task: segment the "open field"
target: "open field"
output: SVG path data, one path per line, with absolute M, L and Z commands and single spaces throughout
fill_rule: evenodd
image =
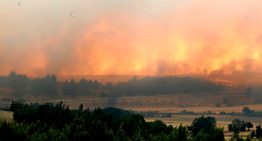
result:
M 82 97 L 84 96 L 72 98 L 70 97 L 38 98 L 38 99 L 27 97 L 27 103 L 44 103 L 48 102 L 53 103 L 57 103 L 61 101 L 65 104 L 70 106 L 70 108 L 78 108 L 79 105 L 82 104 L 86 107 L 92 108 L 99 107 L 115 107 L 129 109 L 135 109 L 144 111 L 154 111 L 162 110 L 171 112 L 174 110 L 183 108 L 183 109 L 187 108 L 189 109 L 202 110 L 206 111 L 206 107 L 210 107 L 210 111 L 221 111 L 225 106 L 234 105 L 250 105 L 255 100 L 251 97 L 247 97 L 243 95 L 233 94 L 224 95 L 216 94 L 211 94 L 207 93 L 200 96 L 193 96 L 188 94 L 170 95 L 143 96 L 136 96 L 128 97 L 130 96 L 118 97 L 111 97 L 113 98 L 107 97 L 90 96 Z M 229 107 L 229 110 L 231 113 L 234 108 L 236 112 L 241 110 L 243 106 L 235 106 L 233 107 Z M 260 105 L 251 105 L 252 107 L 257 108 L 262 110 L 262 104 Z M 222 106 L 217 108 L 217 105 Z M 148 106 L 150 109 L 148 110 Z
M 229 125 L 232 121 L 232 120 L 237 118 L 245 121 L 249 121 L 253 123 L 254 124 L 254 128 L 250 131 L 255 130 L 256 125 L 262 124 L 262 118 L 252 117 L 235 116 L 221 115 L 208 115 L 216 118 L 218 128 L 219 127 L 224 128 L 224 132 L 226 140 L 229 140 L 233 134 L 233 133 L 228 131 L 228 123 Z M 161 120 L 168 125 L 177 126 L 181 125 L 180 124 L 188 126 L 190 126 L 192 122 L 195 118 L 199 117 L 199 115 L 175 115 L 169 118 L 146 118 L 146 121 L 151 122 L 149 121 Z M 241 132 L 240 135 L 240 137 L 246 138 L 245 137 L 250 134 L 250 132 Z
M 248 121 L 252 122 L 255 126 L 261 124 L 262 124 L 262 118 L 258 117 L 249 117 L 237 116 L 219 115 L 208 115 L 206 116 L 211 116 L 216 118 L 217 123 L 218 127 L 220 127 L 224 128 L 224 131 L 228 131 L 227 127 L 232 121 L 232 120 L 237 118 L 241 120 Z M 169 125 L 178 126 L 181 124 L 184 125 L 191 125 L 192 121 L 196 118 L 200 117 L 200 115 L 173 115 L 172 117 L 168 118 L 146 118 L 146 121 L 151 121 L 158 120 L 158 119 L 163 121 L 164 122 Z
M 138 107 L 124 108 L 124 109 L 137 111 L 142 112 L 153 111 L 162 112 L 171 113 L 175 113 L 184 110 L 196 112 L 205 112 L 209 111 L 217 113 L 222 112 L 228 112 L 226 113 L 233 112 L 241 112 L 243 108 L 244 107 L 248 107 L 253 110 L 260 111 L 262 111 L 262 104 L 254 104 L 250 105 L 243 105 L 239 106 L 217 107 L 198 107 L 159 107 Z
M 262 111 L 262 104 L 257 104 L 253 105 L 244 105 L 240 106 L 222 107 L 137 107 L 127 108 L 125 109 L 143 112 L 151 111 L 163 113 L 175 113 L 184 110 L 193 111 L 197 113 L 198 112 L 205 112 L 209 111 L 217 113 L 222 112 L 241 112 L 244 106 L 245 107 L 246 106 L 257 111 Z M 262 118 L 260 117 L 248 117 L 240 116 L 220 115 L 204 115 L 207 116 L 211 116 L 216 118 L 218 128 L 219 127 L 224 128 L 224 132 L 226 140 L 228 140 L 232 137 L 233 133 L 228 131 L 228 126 L 232 121 L 232 120 L 237 118 L 241 120 L 248 121 L 254 124 L 254 128 L 250 131 L 255 130 L 256 125 L 261 125 L 262 123 Z M 195 118 L 200 117 L 200 115 L 172 115 L 172 117 L 150 118 L 146 118 L 146 122 L 147 121 L 161 120 L 168 125 L 177 126 L 181 125 L 180 124 L 184 125 L 189 126 Z M 239 136 L 245 138 L 246 136 L 250 134 L 250 132 L 241 132 Z
M 3 120 L 11 121 L 13 118 L 13 112 L 5 111 L 0 111 L 0 119 L 5 119 Z

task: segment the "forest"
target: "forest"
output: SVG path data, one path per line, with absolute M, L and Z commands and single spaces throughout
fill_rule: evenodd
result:
M 58 81 L 56 75 L 47 75 L 46 77 L 38 78 L 30 78 L 25 75 L 19 74 L 14 73 L 16 72 L 11 72 L 8 76 L 4 76 L 0 77 L 0 89 L 8 89 L 11 96 L 18 98 L 22 98 L 26 96 L 43 97 L 49 97 L 66 96 L 70 97 L 87 96 L 111 97 L 132 96 L 139 96 L 168 95 L 181 94 L 198 95 L 202 93 L 215 93 L 223 91 L 226 87 L 221 84 L 215 83 L 205 79 L 194 77 L 180 77 L 176 76 L 164 77 L 146 77 L 138 79 L 134 77 L 134 78 L 126 82 L 119 82 L 115 84 L 109 83 L 104 84 L 94 80 L 90 80 L 82 79 L 78 81 L 72 80 Z

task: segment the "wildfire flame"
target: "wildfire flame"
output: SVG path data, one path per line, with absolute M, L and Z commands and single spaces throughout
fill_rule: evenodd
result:
M 134 1 L 132 5 L 126 9 L 124 8 L 107 9 L 92 17 L 85 21 L 84 15 L 79 15 L 73 19 L 63 21 L 64 25 L 60 27 L 56 27 L 54 33 L 43 36 L 30 36 L 28 40 L 19 40 L 18 36 L 22 38 L 22 34 L 17 34 L 18 31 L 11 31 L 18 38 L 0 41 L 0 64 L 1 68 L 0 73 L 5 74 L 13 70 L 32 76 L 43 75 L 47 73 L 54 73 L 60 75 L 109 75 L 113 74 L 130 75 L 164 75 L 187 74 L 208 74 L 216 72 L 227 74 L 237 71 L 250 72 L 261 72 L 262 68 L 262 60 L 261 56 L 262 52 L 262 0 L 256 0 L 249 1 L 245 0 L 222 0 L 218 1 L 206 0 L 188 0 L 181 4 L 176 4 L 175 8 L 166 10 L 157 6 L 147 7 L 141 13 L 141 9 L 135 12 L 138 1 Z M 54 29 L 52 28 L 38 32 L 48 31 Z M 147 4 L 153 4 L 154 2 L 147 1 Z

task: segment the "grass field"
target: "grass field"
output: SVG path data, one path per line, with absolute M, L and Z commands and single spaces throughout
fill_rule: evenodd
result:
M 5 111 L 0 111 L 0 119 L 3 119 L 8 121 L 12 121 L 13 117 L 13 112 Z
M 235 116 L 221 115 L 208 115 L 216 118 L 218 128 L 219 127 L 224 128 L 224 132 L 226 140 L 229 140 L 233 134 L 233 133 L 228 131 L 228 123 L 229 125 L 232 121 L 232 120 L 237 118 L 242 120 L 251 122 L 254 124 L 254 128 L 250 131 L 255 130 L 255 126 L 256 126 L 262 123 L 262 118 L 252 117 Z M 177 126 L 178 126 L 181 124 L 187 126 L 191 125 L 192 121 L 196 118 L 200 116 L 198 115 L 175 115 L 169 118 L 146 118 L 146 121 L 151 122 L 149 121 L 161 120 L 168 125 Z M 250 134 L 250 132 L 241 132 L 240 135 L 240 137 L 246 138 L 245 137 Z
M 249 117 L 237 116 L 219 115 L 208 115 L 216 118 L 217 124 L 219 127 L 223 127 L 224 129 L 224 131 L 228 131 L 227 127 L 232 121 L 232 120 L 237 118 L 241 120 L 248 121 L 252 123 L 256 126 L 257 125 L 262 124 L 262 118 L 256 117 Z M 158 120 L 158 119 L 163 121 L 164 122 L 169 125 L 178 126 L 181 124 L 184 125 L 191 125 L 192 121 L 196 118 L 200 117 L 200 115 L 173 115 L 172 117 L 168 118 L 146 118 L 146 121 L 151 121 Z
M 232 106 L 214 107 L 216 106 L 210 107 L 159 107 L 161 106 L 157 107 L 137 107 L 125 108 L 123 109 L 138 111 L 142 112 L 153 111 L 162 112 L 171 113 L 175 113 L 184 110 L 198 112 L 205 112 L 209 111 L 218 113 L 221 112 L 228 112 L 226 113 L 233 112 L 241 112 L 243 108 L 244 107 L 248 107 L 253 110 L 260 111 L 262 111 L 262 104 L 254 104 L 250 105 L 246 105 L 236 106 Z
M 127 108 L 125 109 L 132 110 L 142 112 L 152 111 L 156 112 L 165 113 L 176 113 L 183 110 L 192 111 L 196 112 L 197 113 L 210 111 L 215 113 L 224 112 L 230 113 L 231 112 L 236 112 L 238 113 L 242 111 L 243 107 L 248 107 L 251 109 L 258 111 L 262 111 L 262 104 L 255 104 L 253 105 L 243 105 L 239 106 L 223 107 L 137 107 Z M 228 131 L 228 126 L 232 121 L 232 120 L 237 118 L 241 120 L 248 121 L 254 124 L 254 128 L 250 131 L 255 130 L 256 125 L 261 125 L 262 123 L 262 118 L 260 117 L 248 117 L 240 116 L 220 115 L 208 115 L 214 117 L 215 117 L 217 122 L 217 126 L 220 127 L 224 128 L 225 139 L 228 140 L 232 137 L 233 133 Z M 200 115 L 173 115 L 172 117 L 168 118 L 146 118 L 146 122 L 147 121 L 161 120 L 168 125 L 179 126 L 180 124 L 184 125 L 189 126 L 195 118 L 200 117 Z M 250 134 L 250 132 L 241 132 L 239 137 L 246 138 L 246 136 Z

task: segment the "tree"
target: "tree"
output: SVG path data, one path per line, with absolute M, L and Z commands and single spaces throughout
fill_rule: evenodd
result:
M 234 132 L 233 136 L 231 137 L 230 141 L 245 141 L 243 139 L 239 137 L 239 132 L 237 131 L 238 132 Z
M 179 127 L 174 129 L 173 131 L 174 137 L 174 141 L 187 141 L 189 137 L 189 134 L 187 128 L 182 126 L 181 124 Z
M 66 81 L 65 82 L 62 89 L 64 95 L 68 96 L 72 96 L 72 97 L 76 96 L 76 91 L 77 83 L 72 79 L 73 80 L 68 81 L 70 82 Z
M 247 122 L 246 125 L 246 126 L 248 129 L 249 132 L 251 127 L 252 128 L 253 128 L 253 124 L 251 122 Z
M 230 132 L 233 131 L 233 127 L 232 124 L 229 124 L 228 127 L 228 129 Z
M 42 78 L 38 78 L 31 80 L 31 93 L 36 96 L 56 96 L 57 94 L 57 80 L 55 75 L 47 75 L 47 76 Z
M 249 107 L 243 107 L 242 112 L 242 114 L 246 116 L 250 116 L 254 115 L 255 111 L 254 110 L 250 110 Z
M 157 120 L 155 121 L 150 124 L 149 124 L 153 134 L 159 133 L 159 131 L 164 131 L 164 133 L 167 128 L 166 124 L 164 124 L 161 120 Z
M 260 139 L 262 136 L 262 130 L 261 125 L 257 125 L 259 126 L 256 126 L 256 138 Z
M 7 87 L 11 88 L 15 91 L 13 91 L 13 95 L 19 98 L 23 97 L 23 95 L 24 97 L 27 91 L 26 90 L 29 80 L 25 75 L 16 74 L 13 70 L 13 72 L 11 72 L 7 78 Z
M 210 134 L 209 135 L 209 140 L 212 141 L 210 140 L 215 141 L 224 141 L 225 140 L 224 135 L 224 133 L 223 128 L 215 128 L 215 130 Z
M 254 138 L 256 135 L 255 131 L 253 130 L 250 135 L 251 138 Z
M 250 135 L 247 136 L 245 141 L 252 141 L 252 139 Z
M 246 131 L 247 126 L 247 122 L 243 121 L 242 121 L 239 119 L 234 119 L 232 122 L 232 124 L 229 124 L 228 127 L 229 131 L 238 132 L 242 131 Z
M 209 141 L 208 134 L 202 130 L 199 131 L 201 132 L 199 132 L 193 137 L 192 141 Z
M 199 118 L 194 119 L 194 121 L 193 121 L 191 126 L 192 128 L 192 132 L 194 136 L 197 135 L 200 130 L 201 130 L 206 133 L 210 133 L 210 132 L 214 131 L 214 130 L 216 126 L 216 121 L 214 117 L 206 117 L 202 116 Z

